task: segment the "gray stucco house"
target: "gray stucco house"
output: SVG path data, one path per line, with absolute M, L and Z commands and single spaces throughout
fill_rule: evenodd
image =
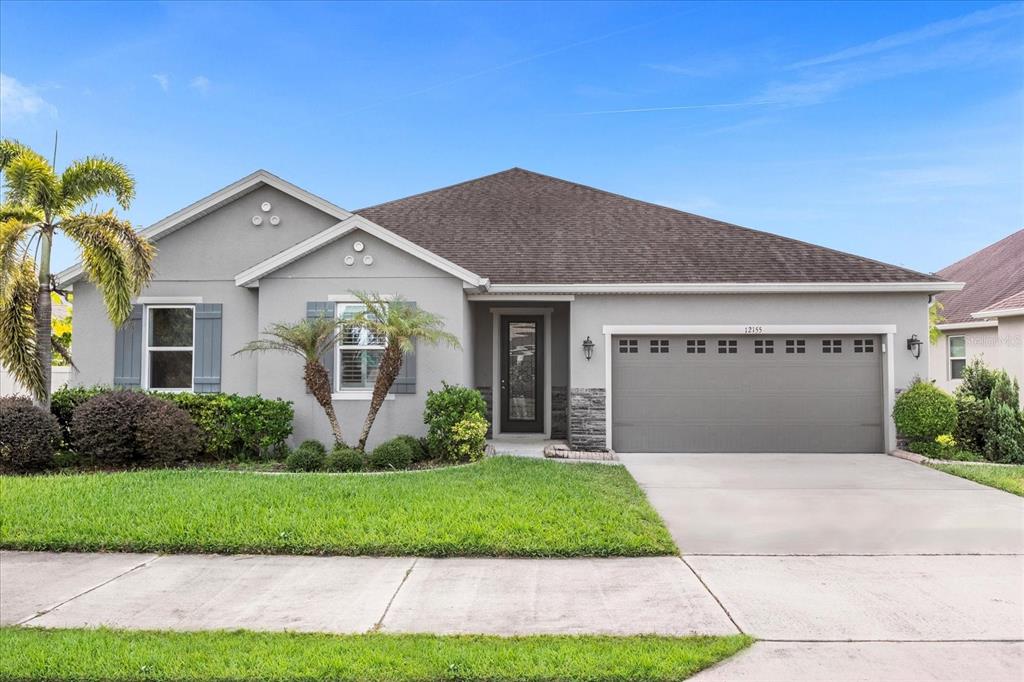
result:
M 80 372 L 73 382 L 181 390 L 257 393 L 295 402 L 297 438 L 329 439 L 328 424 L 312 397 L 304 392 L 298 361 L 281 354 L 231 355 L 270 323 L 321 314 L 352 314 L 351 289 L 398 295 L 444 317 L 463 348 L 425 347 L 409 358 L 375 425 L 373 440 L 425 431 L 420 418 L 427 391 L 447 382 L 478 387 L 489 401 L 493 433 L 535 433 L 539 437 L 566 438 L 577 448 L 634 451 L 785 452 L 883 452 L 896 446 L 890 411 L 895 392 L 928 371 L 928 306 L 932 295 L 961 286 L 940 278 L 515 168 L 482 178 L 351 212 L 260 170 L 150 226 L 144 233 L 158 246 L 155 278 L 138 299 L 132 319 L 120 330 L 109 324 L 97 290 L 76 265 L 59 276 L 75 293 L 74 350 Z M 347 434 L 355 434 L 365 414 L 378 346 L 354 333 L 329 358 L 339 417 Z

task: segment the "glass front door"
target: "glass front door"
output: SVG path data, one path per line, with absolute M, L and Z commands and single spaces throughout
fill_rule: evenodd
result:
M 506 432 L 544 432 L 543 380 L 544 372 L 543 359 L 544 320 L 543 316 L 502 317 L 501 420 L 501 431 Z

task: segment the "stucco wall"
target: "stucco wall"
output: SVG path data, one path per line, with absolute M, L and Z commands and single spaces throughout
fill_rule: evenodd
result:
M 467 383 L 470 364 L 463 354 L 468 346 L 465 298 L 461 281 L 369 235 L 357 231 L 284 268 L 261 280 L 259 290 L 259 328 L 281 321 L 296 321 L 305 317 L 307 301 L 326 301 L 332 295 L 346 295 L 352 290 L 373 291 L 385 295 L 399 295 L 424 309 L 444 317 L 447 330 L 459 337 L 463 350 L 419 344 L 416 357 L 417 379 L 416 394 L 395 396 L 384 403 L 371 433 L 370 446 L 398 434 L 423 435 L 422 413 L 427 390 L 440 388 L 442 382 Z M 311 395 L 306 394 L 302 380 L 302 364 L 300 359 L 277 353 L 260 355 L 257 371 L 257 385 L 260 395 L 291 400 L 295 404 L 295 439 L 316 438 L 328 442 L 332 436 L 322 410 Z M 347 441 L 355 442 L 368 408 L 368 400 L 335 400 L 334 405 Z M 356 266 L 346 266 L 343 260 L 346 255 L 358 255 Z M 364 242 L 365 250 L 357 254 L 352 248 L 356 240 Z M 362 264 L 362 255 L 373 255 L 374 262 L 370 267 Z
M 938 386 L 949 392 L 954 391 L 961 382 L 950 378 L 948 360 L 948 337 L 953 336 L 964 336 L 968 363 L 978 357 L 988 366 L 1005 370 L 1024 385 L 1024 316 L 999 318 L 998 327 L 992 327 L 957 330 L 947 330 L 931 348 L 931 357 L 929 365 L 929 377 Z
M 246 268 L 336 223 L 337 219 L 270 187 L 263 186 L 157 241 L 154 278 L 141 296 L 180 297 L 202 296 L 204 303 L 223 303 L 222 391 L 248 393 L 256 391 L 256 359 L 248 356 L 231 356 L 233 352 L 255 336 L 257 329 L 257 291 L 235 287 L 234 276 Z M 74 285 L 75 296 L 73 326 L 74 358 L 80 372 L 71 379 L 75 385 L 112 384 L 114 368 L 114 329 L 108 318 L 100 294 L 95 286 L 83 279 Z M 266 219 L 271 214 L 282 218 L 279 227 L 271 227 Z M 253 215 L 264 216 L 264 226 L 254 227 L 250 221 Z M 261 203 L 268 200 L 273 207 L 269 213 L 262 212 Z

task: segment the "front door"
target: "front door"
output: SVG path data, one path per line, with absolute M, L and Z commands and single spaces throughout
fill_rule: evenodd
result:
M 544 334 L 544 316 L 515 316 L 501 318 L 501 420 L 500 427 L 502 432 L 544 432 L 544 398 L 543 394 L 544 358 L 543 354 Z

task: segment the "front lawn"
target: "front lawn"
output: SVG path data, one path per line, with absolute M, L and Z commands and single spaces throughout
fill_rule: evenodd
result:
M 933 464 L 932 466 L 941 471 L 1015 494 L 1024 497 L 1024 465 L 1003 466 L 989 465 L 940 464 Z
M 753 640 L 745 636 L 672 638 L 660 637 L 541 636 L 506 638 L 487 636 L 371 635 L 335 635 L 239 632 L 135 632 L 98 629 L 43 630 L 28 628 L 0 628 L 0 678 L 34 680 L 232 680 L 240 679 L 389 681 L 458 679 L 463 680 L 682 680 L 744 649 Z
M 459 556 L 643 556 L 678 553 L 665 526 L 625 467 L 596 464 L 567 464 L 497 456 L 469 466 L 432 471 L 373 475 L 283 474 L 236 473 L 193 469 L 16 477 L 0 476 L 0 548 L 25 550 L 374 555 Z

